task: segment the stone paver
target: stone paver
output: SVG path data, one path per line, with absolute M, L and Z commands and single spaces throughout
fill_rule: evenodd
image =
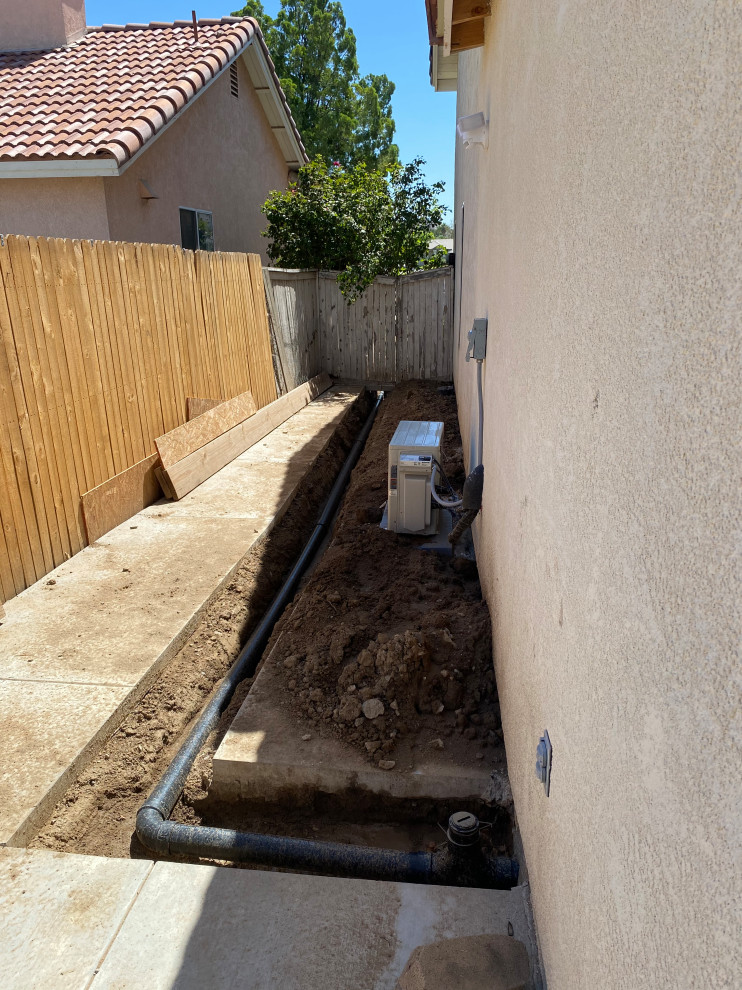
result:
M 396 990 L 506 990 L 526 990 L 530 980 L 530 967 L 526 947 L 520 940 L 506 935 L 486 934 L 444 940 L 415 949 L 397 984 Z
M 0 984 L 4 990 L 81 990 L 88 987 L 152 867 L 150 862 L 66 855 L 52 852 L 2 849 L 0 853 Z
M 52 805 L 76 768 L 144 693 L 163 665 L 175 654 L 194 627 L 202 610 L 230 577 L 243 555 L 271 528 L 290 503 L 296 489 L 360 391 L 334 389 L 305 408 L 178 503 L 159 502 L 115 529 L 5 605 L 6 617 L 0 628 L 0 726 L 7 760 L 0 776 L 0 843 L 16 845 L 24 843 L 44 810 Z

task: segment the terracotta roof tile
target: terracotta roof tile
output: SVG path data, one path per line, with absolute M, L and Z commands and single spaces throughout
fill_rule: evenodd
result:
M 114 158 L 120 165 L 133 155 L 255 38 L 260 42 L 276 84 L 278 80 L 256 21 L 250 18 L 200 19 L 196 43 L 191 21 L 94 27 L 75 45 L 43 52 L 0 53 L 0 161 L 46 158 Z M 292 125 L 293 121 L 279 83 L 278 90 Z M 302 140 L 293 126 L 299 145 Z

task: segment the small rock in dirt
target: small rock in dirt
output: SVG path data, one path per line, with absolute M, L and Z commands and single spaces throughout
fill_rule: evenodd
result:
M 479 760 L 483 760 L 485 754 L 482 752 L 477 752 L 476 755 L 476 759 Z
M 350 696 L 346 695 L 341 701 L 338 710 L 338 716 L 341 721 L 349 723 L 354 721 L 357 728 L 359 718 L 362 725 L 363 719 L 361 715 L 361 705 L 358 699 L 353 695 Z
M 440 750 L 444 749 L 444 744 L 441 738 L 437 738 L 432 740 L 429 745 L 433 748 Z
M 283 662 L 283 666 L 288 669 L 293 669 L 296 665 L 296 656 L 292 656 L 287 658 Z
M 369 754 L 374 753 L 381 745 L 380 741 L 377 740 L 373 741 L 369 741 L 365 743 L 365 747 Z
M 56 581 L 55 579 L 51 579 L 46 582 L 47 585 L 52 586 L 56 585 Z
M 365 719 L 361 714 L 359 717 L 355 719 L 354 724 L 356 728 L 358 728 L 365 724 L 366 720 Z
M 391 770 L 396 766 L 396 761 L 386 760 L 380 760 L 378 763 L 379 768 L 383 770 Z
M 384 703 L 378 698 L 371 698 L 363 703 L 362 708 L 364 716 L 368 719 L 374 719 L 384 714 Z
M 390 708 L 394 711 L 396 715 L 400 714 L 398 703 L 396 700 L 394 700 L 390 702 Z
M 308 741 L 312 739 L 311 734 L 307 733 L 302 735 L 302 741 Z
M 342 596 L 337 590 L 332 592 L 328 593 L 326 597 L 328 602 L 336 604 L 342 602 Z
M 434 714 L 438 715 L 444 711 L 444 706 L 442 702 L 438 701 L 433 703 L 432 710 Z

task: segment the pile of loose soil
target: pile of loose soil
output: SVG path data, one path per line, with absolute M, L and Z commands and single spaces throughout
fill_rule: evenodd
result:
M 106 856 L 148 856 L 132 833 L 136 814 L 143 799 L 172 760 L 194 721 L 272 601 L 313 529 L 336 476 L 371 406 L 370 396 L 366 393 L 354 404 L 298 490 L 293 501 L 279 525 L 245 555 L 230 582 L 206 608 L 187 642 L 97 755 L 72 784 L 30 846 Z M 249 690 L 251 681 L 245 681 L 232 703 L 236 706 Z
M 400 749 L 406 759 L 411 747 L 429 746 L 505 766 L 500 717 L 491 652 L 490 621 L 474 562 L 418 549 L 427 538 L 396 534 L 380 529 L 381 508 L 385 499 L 388 445 L 400 419 L 444 421 L 442 464 L 450 480 L 460 488 L 463 483 L 463 463 L 454 396 L 428 383 L 409 383 L 394 388 L 383 403 L 359 464 L 353 473 L 331 543 L 304 590 L 273 632 L 271 664 L 283 668 L 283 695 L 276 703 L 286 706 L 312 731 L 332 734 L 352 744 L 383 769 L 394 769 Z

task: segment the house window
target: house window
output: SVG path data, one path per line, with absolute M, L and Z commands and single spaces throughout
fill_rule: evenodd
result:
M 185 208 L 180 208 L 181 245 L 184 249 L 195 250 L 214 251 L 213 216 L 211 212 Z
M 230 86 L 232 97 L 239 98 L 239 83 L 237 66 L 234 62 L 230 67 Z

